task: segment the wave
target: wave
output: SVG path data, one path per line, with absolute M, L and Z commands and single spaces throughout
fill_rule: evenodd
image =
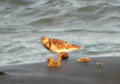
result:
M 120 33 L 120 23 L 119 25 L 120 19 L 120 10 L 119 12 L 120 6 L 120 1 L 118 0 L 1 0 L 0 3 L 0 54 L 1 52 L 0 60 L 2 65 L 9 64 L 14 64 L 25 63 L 42 61 L 49 57 L 49 56 L 53 56 L 55 55 L 49 52 L 45 49 L 43 47 L 40 43 L 40 37 L 43 36 L 49 36 L 47 37 L 62 39 L 69 42 L 73 44 L 76 44 L 82 46 L 82 48 L 80 52 L 72 53 L 75 54 L 79 57 L 84 56 L 94 56 L 96 57 L 101 56 L 105 57 L 106 56 L 119 56 L 120 44 L 120 39 L 119 41 Z

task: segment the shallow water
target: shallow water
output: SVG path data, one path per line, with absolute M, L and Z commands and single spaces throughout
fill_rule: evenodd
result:
M 51 53 L 44 48 L 41 44 L 39 40 L 41 36 L 49 36 L 47 37 L 62 39 L 69 42 L 73 44 L 81 45 L 82 47 L 83 48 L 79 51 L 74 52 L 70 54 L 71 59 L 72 58 L 76 58 L 85 56 L 90 57 L 97 57 L 116 56 L 120 56 L 120 23 L 120 1 L 118 0 L 1 0 L 0 3 L 0 62 L 0 66 L 12 64 L 20 64 L 46 61 L 47 58 L 51 56 L 58 56 L 55 54 Z

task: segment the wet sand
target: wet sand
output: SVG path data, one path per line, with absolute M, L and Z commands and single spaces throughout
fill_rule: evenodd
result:
M 62 66 L 58 68 L 48 68 L 46 62 L 40 63 L 28 64 L 20 65 L 8 66 L 0 67 L 0 70 L 6 72 L 6 74 L 0 76 L 0 84 L 119 84 L 120 82 L 120 57 L 107 57 L 103 58 L 92 58 L 92 61 L 89 63 L 79 63 L 75 61 L 75 59 L 70 58 L 70 59 L 63 62 L 63 66 Z M 96 62 L 104 63 L 104 65 L 100 66 L 96 66 Z

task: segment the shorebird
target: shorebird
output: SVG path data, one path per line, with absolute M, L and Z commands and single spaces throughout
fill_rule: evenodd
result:
M 80 48 L 81 47 L 77 45 L 73 45 L 63 40 L 56 39 L 52 38 L 48 38 L 47 36 L 42 36 L 40 40 L 41 40 L 42 45 L 50 51 L 57 54 L 62 57 L 62 60 L 67 59 L 68 59 L 68 52 L 70 51 L 79 50 Z

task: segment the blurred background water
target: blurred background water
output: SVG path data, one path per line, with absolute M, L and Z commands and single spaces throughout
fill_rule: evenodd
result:
M 58 56 L 55 54 L 51 53 L 42 46 L 40 42 L 40 37 L 43 36 L 47 36 L 51 38 L 55 38 L 62 39 L 69 42 L 73 44 L 81 45 L 82 49 L 79 51 L 74 52 L 70 54 L 71 59 L 72 58 L 77 58 L 86 56 L 89 57 L 107 57 L 105 56 L 113 57 L 120 56 L 120 0 L 0 0 L 0 66 L 15 64 L 20 64 L 37 62 L 41 62 L 46 61 L 47 58 L 53 56 Z

